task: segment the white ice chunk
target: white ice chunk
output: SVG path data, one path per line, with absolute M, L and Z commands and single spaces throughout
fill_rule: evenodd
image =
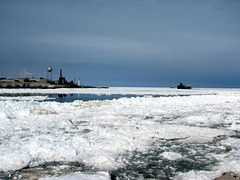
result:
M 236 130 L 240 131 L 240 124 L 236 124 L 236 123 L 235 119 L 231 125 L 231 129 L 234 130 Z
M 240 139 L 231 138 L 227 138 L 226 140 L 221 141 L 221 144 L 227 146 L 232 147 L 236 149 L 240 149 Z
M 4 171 L 19 170 L 26 167 L 30 164 L 31 160 L 31 156 L 29 154 L 22 152 L 9 152 L 0 155 L 0 171 Z
M 48 110 L 41 107 L 35 107 L 31 110 L 30 111 L 31 113 L 35 115 L 39 115 L 37 114 L 42 115 L 56 114 L 56 111 L 52 110 Z
M 166 159 L 171 160 L 169 161 L 174 161 L 183 159 L 183 157 L 180 153 L 172 152 L 164 152 L 160 155 L 162 156 Z
M 26 145 L 26 151 L 28 151 L 32 158 L 32 162 L 31 162 L 30 166 L 36 166 L 42 164 L 46 162 L 50 162 L 57 161 L 55 162 L 67 161 L 71 162 L 72 161 L 77 161 L 77 157 L 78 153 L 77 150 L 72 147 L 68 144 L 63 142 L 54 142 L 54 140 L 37 140 L 37 139 Z

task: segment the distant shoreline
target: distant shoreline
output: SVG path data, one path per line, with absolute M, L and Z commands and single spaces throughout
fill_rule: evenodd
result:
M 13 89 L 49 89 L 66 88 L 108 88 L 110 87 L 105 87 L 89 86 L 79 85 L 81 86 L 76 85 L 72 86 L 71 84 L 60 85 L 58 84 L 54 84 L 50 82 L 49 82 L 45 79 L 32 79 L 25 81 L 27 80 L 21 79 L 1 79 L 0 82 L 0 88 Z

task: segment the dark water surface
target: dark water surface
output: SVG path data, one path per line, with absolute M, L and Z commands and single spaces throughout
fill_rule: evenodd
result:
M 184 95 L 142 95 L 124 94 L 113 94 L 109 95 L 103 94 L 98 95 L 96 94 L 52 94 L 47 96 L 50 98 L 43 101 L 47 101 L 64 102 L 72 102 L 76 100 L 88 101 L 95 100 L 110 100 L 122 98 L 132 98 L 141 97 L 150 96 L 155 98 L 162 97 L 166 97 L 183 96 L 191 96 L 188 94 Z
M 68 102 L 72 102 L 76 100 L 88 101 L 97 100 L 110 100 L 122 98 L 132 98 L 150 96 L 155 98 L 162 97 L 171 97 L 182 96 L 180 97 L 187 96 L 192 96 L 189 94 L 171 95 L 160 95 L 162 94 L 156 95 L 144 95 L 126 94 L 109 94 L 111 95 L 103 94 L 61 94 L 46 94 L 28 93 L 20 93 L 16 94 L 0 94 L 0 97 L 26 97 L 47 96 L 48 98 L 44 100 L 38 100 L 41 101 L 60 102 L 61 103 Z

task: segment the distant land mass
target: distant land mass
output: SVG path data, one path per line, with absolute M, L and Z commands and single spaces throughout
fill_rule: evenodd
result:
M 60 82 L 59 80 L 57 81 L 50 81 L 46 79 L 42 78 L 34 78 L 30 79 L 26 78 L 27 79 L 15 78 L 11 79 L 1 78 L 0 81 L 0 88 L 39 88 L 45 89 L 64 88 L 109 88 L 107 87 L 102 87 L 90 86 L 78 85 L 73 82 L 74 81 L 68 82 L 63 78 L 59 79 L 63 81 Z M 62 82 L 64 83 L 61 83 Z
M 47 79 L 45 78 L 14 78 L 10 79 L 4 78 L 0 78 L 0 88 L 40 88 L 45 89 L 50 88 L 48 89 L 61 88 L 109 88 L 107 87 L 101 87 L 89 86 L 85 86 L 80 84 L 80 78 L 77 85 L 72 81 L 68 82 L 65 77 L 62 76 L 62 69 L 60 69 L 60 76 L 58 80 L 56 81 L 52 81 L 52 69 L 49 65 L 48 70 L 48 75 Z M 23 71 L 24 75 L 32 75 L 25 70 Z

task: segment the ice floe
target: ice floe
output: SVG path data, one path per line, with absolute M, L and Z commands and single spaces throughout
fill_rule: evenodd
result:
M 28 98 L 8 97 L 0 98 L 0 171 L 4 173 L 30 167 L 38 167 L 51 162 L 68 163 L 81 163 L 96 170 L 92 175 L 83 172 L 64 176 L 62 178 L 91 178 L 96 177 L 108 179 L 110 172 L 125 168 L 133 163 L 127 158 L 127 154 L 138 152 L 146 153 L 150 149 L 159 148 L 158 158 L 167 162 L 176 161 L 187 161 L 191 158 L 181 152 L 174 151 L 174 146 L 179 146 L 180 142 L 190 149 L 192 148 L 192 156 L 202 156 L 214 160 L 209 170 L 190 170 L 186 173 L 174 171 L 175 179 L 185 177 L 192 178 L 208 179 L 232 169 L 235 173 L 239 173 L 240 151 L 238 134 L 240 121 L 240 91 L 236 89 L 194 89 L 190 91 L 162 88 L 110 88 L 108 89 L 67 89 L 45 90 L 29 89 L 9 90 L 1 89 L 0 94 L 9 93 L 15 94 L 20 93 L 40 93 L 51 94 L 60 93 L 111 94 L 127 94 L 144 95 L 129 98 L 125 97 L 109 100 L 98 100 L 84 101 L 78 100 L 66 103 L 43 101 L 45 97 L 29 96 Z M 194 148 L 196 144 L 208 148 L 205 154 Z M 170 144 L 163 147 L 154 145 L 162 142 Z M 104 173 L 95 173 L 99 171 L 104 171 Z

